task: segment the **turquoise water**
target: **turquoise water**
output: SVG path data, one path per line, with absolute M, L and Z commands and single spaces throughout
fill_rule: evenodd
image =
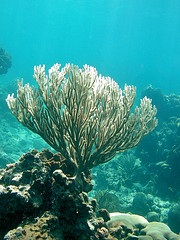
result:
M 33 149 L 41 151 L 45 148 L 53 149 L 38 136 L 21 125 L 10 112 L 5 101 L 7 94 L 16 91 L 15 83 L 18 78 L 24 78 L 25 83 L 35 84 L 33 77 L 33 71 L 34 65 L 45 64 L 47 70 L 54 64 L 58 62 L 64 65 L 69 62 L 81 67 L 85 64 L 91 65 L 97 68 L 98 72 L 105 76 L 110 76 L 123 88 L 125 83 L 137 86 L 137 94 L 140 98 L 143 88 L 151 84 L 153 88 L 160 88 L 161 91 L 149 89 L 152 97 L 158 109 L 159 124 L 155 131 L 144 138 L 138 147 L 122 155 L 117 155 L 111 162 L 93 169 L 94 187 L 91 198 L 100 190 L 107 190 L 116 194 L 120 200 L 121 206 L 124 212 L 130 212 L 133 208 L 129 208 L 137 192 L 148 194 L 149 208 L 154 211 L 161 212 L 161 220 L 168 223 L 168 211 L 180 198 L 180 184 L 179 177 L 180 165 L 179 160 L 180 152 L 179 148 L 180 136 L 180 103 L 180 46 L 180 0 L 174 0 L 0 0 L 0 46 L 12 56 L 12 66 L 6 74 L 0 75 L 0 168 L 5 168 L 7 164 L 18 160 L 23 154 Z M 175 232 L 180 232 L 179 228 Z M 173 93 L 178 95 L 169 95 Z
M 64 64 L 67 62 L 73 63 L 82 67 L 83 64 L 88 64 L 96 67 L 98 71 L 104 75 L 113 77 L 123 88 L 124 83 L 136 85 L 139 92 L 151 83 L 153 87 L 161 88 L 164 93 L 180 93 L 180 1 L 178 0 L 83 0 L 0 0 L 0 46 L 4 48 L 12 57 L 12 67 L 6 75 L 0 75 L 0 87 L 12 80 L 23 77 L 26 82 L 34 82 L 32 77 L 34 65 L 46 64 L 47 69 L 52 65 L 57 62 Z

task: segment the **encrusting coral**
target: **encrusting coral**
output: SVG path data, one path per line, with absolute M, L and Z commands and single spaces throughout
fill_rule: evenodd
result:
M 173 232 L 171 230 L 166 224 L 158 222 L 150 222 L 145 228 L 141 230 L 140 234 L 145 235 L 151 236 L 153 239 L 164 240 L 168 239 L 171 240 L 178 240 L 180 239 L 180 235 L 176 234 Z
M 140 108 L 136 107 L 134 113 L 131 113 L 131 109 L 134 103 L 136 92 L 136 87 L 125 85 L 124 92 L 119 88 L 118 84 L 109 77 L 98 76 L 96 69 L 85 64 L 82 70 L 76 66 L 68 64 L 60 70 L 60 64 L 55 64 L 49 71 L 49 77 L 45 75 L 45 66 L 38 66 L 34 68 L 34 78 L 38 84 L 38 88 L 30 87 L 28 83 L 23 86 L 23 80 L 18 82 L 17 98 L 14 98 L 14 94 L 8 95 L 7 102 L 11 111 L 18 120 L 21 123 L 32 131 L 38 134 L 52 147 L 62 155 L 74 171 L 71 177 L 77 180 L 81 174 L 99 164 L 107 162 L 113 158 L 117 152 L 122 152 L 136 146 L 144 136 L 153 130 L 157 126 L 156 111 L 156 107 L 152 107 L 151 100 L 145 97 L 141 100 Z
M 150 223 L 143 217 L 138 215 L 132 214 L 128 214 L 116 212 L 115 212 L 108 214 L 110 215 L 110 219 L 107 223 L 107 227 L 111 233 L 112 235 L 118 232 L 121 232 L 121 237 L 116 239 L 126 239 L 130 240 L 137 239 L 145 239 L 150 240 L 148 239 L 157 240 L 167 240 L 165 239 L 172 240 L 180 240 L 180 235 L 176 234 L 173 232 L 171 230 L 166 224 L 158 222 L 150 222 Z

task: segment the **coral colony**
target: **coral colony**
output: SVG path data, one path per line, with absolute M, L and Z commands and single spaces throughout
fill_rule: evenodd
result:
M 142 239 L 180 239 L 180 236 L 172 232 L 166 224 L 157 222 L 150 223 L 144 218 L 138 215 L 117 213 L 110 213 L 105 209 L 100 209 L 97 217 L 97 204 L 95 199 L 89 199 L 87 193 L 92 190 L 93 185 L 91 181 L 92 177 L 90 170 L 94 167 L 109 161 L 119 152 L 123 152 L 137 145 L 145 135 L 152 131 L 157 126 L 156 107 L 152 107 L 151 100 L 145 97 L 141 100 L 140 107 L 136 107 L 133 114 L 132 109 L 136 94 L 136 87 L 126 85 L 123 91 L 119 88 L 118 84 L 109 77 L 98 75 L 96 69 L 87 65 L 82 68 L 68 64 L 60 70 L 60 64 L 55 64 L 49 71 L 49 76 L 45 76 L 45 66 L 34 67 L 34 78 L 38 84 L 38 88 L 30 87 L 28 83 L 23 86 L 23 80 L 18 82 L 17 98 L 14 98 L 14 94 L 8 95 L 7 102 L 10 109 L 19 122 L 35 133 L 39 134 L 48 144 L 58 152 L 54 154 L 47 149 L 40 152 L 34 150 L 22 156 L 18 162 L 8 165 L 6 169 L 0 173 L 1 192 L 0 197 L 1 204 L 0 213 L 0 235 L 7 239 L 69 239 L 74 240 L 79 239 L 83 240 L 94 239 L 134 239 L 143 235 Z
M 11 111 L 17 119 L 21 123 L 32 131 L 40 135 L 47 143 L 64 157 L 65 161 L 73 167 L 74 171 L 71 177 L 77 180 L 82 173 L 100 164 L 107 162 L 113 158 L 118 152 L 122 152 L 135 146 L 139 143 L 143 136 L 152 131 L 157 126 L 157 120 L 155 117 L 157 111 L 154 105 L 152 109 L 151 100 L 145 97 L 141 101 L 140 108 L 136 107 L 134 113 L 131 113 L 131 109 L 134 103 L 136 92 L 136 87 L 125 85 L 124 92 L 119 88 L 118 84 L 109 77 L 98 76 L 96 69 L 85 64 L 82 70 L 76 66 L 68 64 L 59 71 L 61 64 L 55 64 L 49 71 L 49 77 L 45 75 L 45 66 L 39 66 L 34 68 L 34 78 L 38 85 L 38 89 L 31 87 L 27 84 L 23 87 L 23 80 L 18 83 L 17 98 L 14 98 L 14 94 L 8 95 L 7 102 Z

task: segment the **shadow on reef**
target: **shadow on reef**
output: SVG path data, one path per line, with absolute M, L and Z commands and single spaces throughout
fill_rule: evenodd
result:
M 25 239 L 72 240 L 115 239 L 113 240 L 124 239 L 158 239 L 153 237 L 154 232 L 158 229 L 161 240 L 164 235 L 168 239 L 179 240 L 180 236 L 172 232 L 165 224 L 156 222 L 152 224 L 142 217 L 137 215 L 124 214 L 118 213 L 110 213 L 105 209 L 99 209 L 99 218 L 96 214 L 96 209 L 97 203 L 95 199 L 89 200 L 87 193 L 92 189 L 91 176 L 90 171 L 86 174 L 81 175 L 80 188 L 73 181 L 70 177 L 72 168 L 66 165 L 66 160 L 59 154 L 54 154 L 47 149 L 40 152 L 34 150 L 24 155 L 15 163 L 7 165 L 7 169 L 1 169 L 0 174 L 0 239 L 9 240 L 17 239 L 21 240 Z

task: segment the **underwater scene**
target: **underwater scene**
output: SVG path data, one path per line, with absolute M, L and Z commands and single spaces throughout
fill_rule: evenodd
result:
M 0 240 L 32 240 L 36 239 L 59 240 L 117 240 L 121 239 L 160 240 L 180 240 L 180 30 L 180 1 L 176 0 L 33 0 L 0 0 L 0 21 L 1 25 L 0 44 Z

